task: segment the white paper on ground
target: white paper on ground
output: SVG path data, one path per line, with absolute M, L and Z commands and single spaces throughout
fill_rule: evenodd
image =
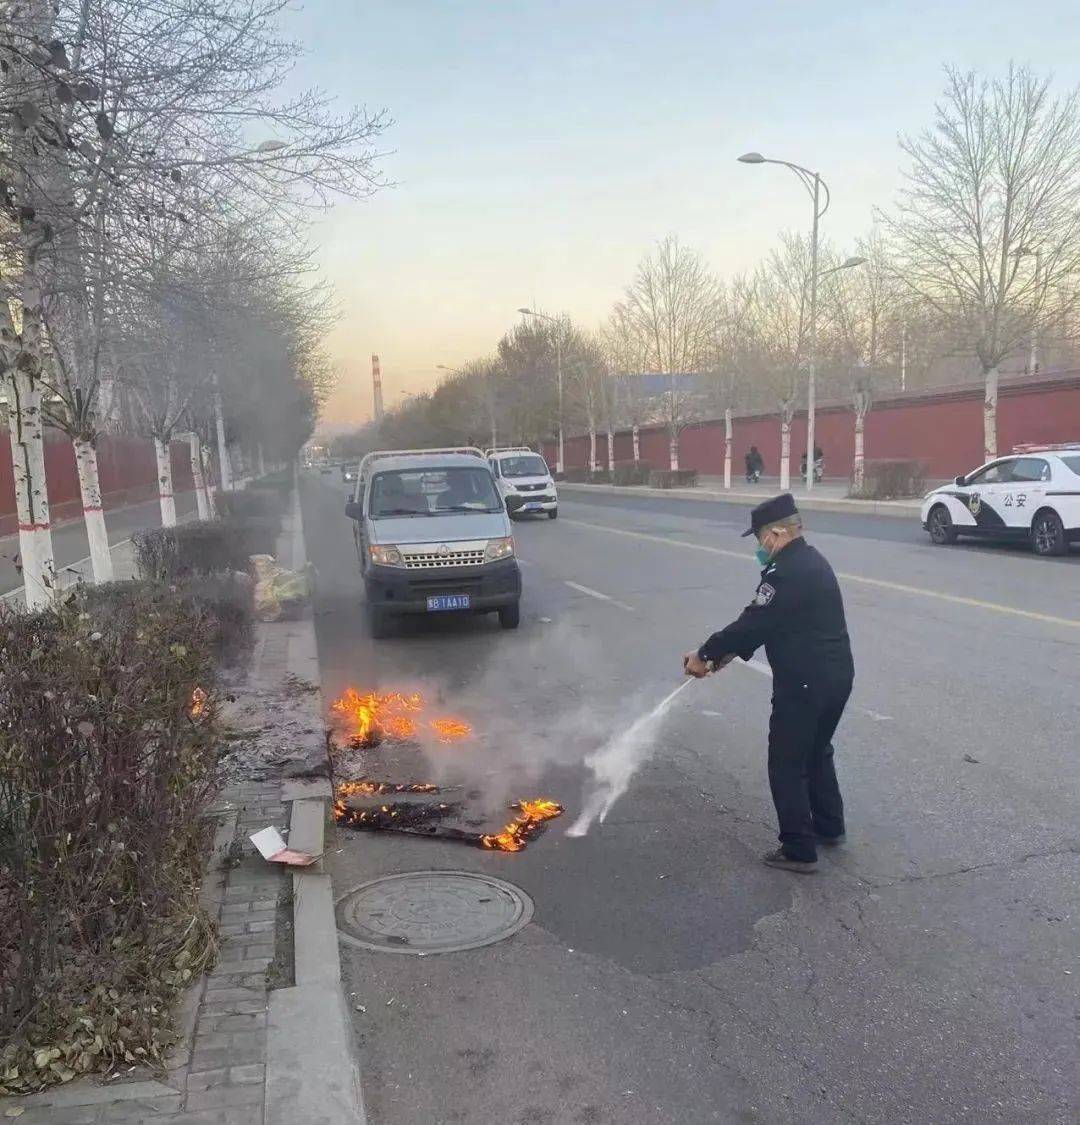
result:
M 271 825 L 250 836 L 251 841 L 264 859 L 269 860 L 277 853 L 285 849 L 287 845 L 278 830 Z

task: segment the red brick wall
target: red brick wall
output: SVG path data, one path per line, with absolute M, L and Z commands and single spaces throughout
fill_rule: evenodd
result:
M 915 457 L 927 462 L 929 479 L 945 479 L 981 464 L 983 445 L 983 391 L 979 384 L 915 395 L 895 396 L 879 401 L 866 418 L 865 453 L 868 458 Z M 1003 381 L 998 402 L 998 449 L 1005 453 L 1018 443 L 1080 441 L 1080 373 L 1034 379 L 1020 378 Z M 832 403 L 820 406 L 816 415 L 816 444 L 822 448 L 827 476 L 849 476 L 854 454 L 854 416 L 848 404 Z M 779 414 L 735 416 L 733 427 L 733 473 L 737 478 L 743 468 L 743 457 L 754 443 L 764 458 L 766 475 L 779 473 L 780 449 Z M 680 466 L 713 476 L 723 473 L 724 427 L 722 419 L 686 426 L 680 437 Z M 657 468 L 668 466 L 668 436 L 664 427 L 648 427 L 640 430 L 641 459 Z M 806 414 L 792 420 L 792 467 L 795 472 L 806 446 Z M 588 438 L 566 440 L 567 467 L 583 467 L 587 462 Z M 616 459 L 632 459 L 632 438 L 629 430 L 616 434 Z M 554 464 L 554 445 L 545 445 L 545 453 Z
M 156 461 L 151 440 L 114 436 L 103 436 L 98 443 L 98 465 L 105 508 L 110 508 L 157 498 Z M 58 431 L 46 431 L 45 452 L 47 482 L 52 520 L 56 522 L 80 516 L 82 508 L 74 452 L 71 442 Z M 17 529 L 15 498 L 9 433 L 5 430 L 0 436 L 0 535 L 13 534 Z M 188 447 L 187 442 L 174 442 L 171 446 L 174 492 L 179 493 L 193 489 Z

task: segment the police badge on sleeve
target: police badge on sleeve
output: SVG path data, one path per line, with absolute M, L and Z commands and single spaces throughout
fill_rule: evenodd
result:
M 753 605 L 760 607 L 764 607 L 771 603 L 776 593 L 775 588 L 767 582 L 763 582 L 759 587 L 753 600 Z

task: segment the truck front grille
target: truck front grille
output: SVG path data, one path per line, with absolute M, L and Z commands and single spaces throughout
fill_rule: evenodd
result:
M 403 558 L 406 569 L 417 570 L 435 570 L 453 567 L 481 565 L 484 561 L 484 550 L 465 550 L 457 551 L 451 550 L 448 554 L 404 553 Z

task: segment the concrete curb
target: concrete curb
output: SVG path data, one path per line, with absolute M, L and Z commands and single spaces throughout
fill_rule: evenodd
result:
M 265 1125 L 363 1125 L 366 1120 L 357 1057 L 342 979 L 331 883 L 320 862 L 293 872 L 294 986 L 270 992 L 267 1032 Z M 325 828 L 333 793 L 329 780 L 287 780 L 282 783 L 282 803 L 291 805 L 289 846 L 319 856 L 325 851 Z M 317 686 L 320 681 L 313 619 L 308 616 L 294 623 L 289 636 L 288 665 L 292 676 Z M 298 490 L 293 490 L 291 568 L 300 570 L 306 563 Z M 307 697 L 318 721 L 322 722 L 321 694 L 317 690 Z
M 690 489 L 659 489 L 646 486 L 622 486 L 559 482 L 558 489 L 562 492 L 602 492 L 610 494 L 660 496 L 681 500 L 709 500 L 753 504 L 761 503 L 767 497 L 759 493 L 694 488 Z M 920 507 L 919 501 L 874 501 L 820 498 L 797 495 L 796 500 L 800 509 L 855 514 L 872 515 L 906 519 L 918 519 Z

